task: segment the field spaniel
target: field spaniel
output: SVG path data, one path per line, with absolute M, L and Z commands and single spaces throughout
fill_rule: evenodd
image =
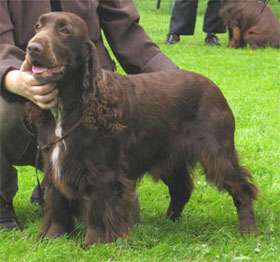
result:
M 238 213 L 241 232 L 257 232 L 252 202 L 257 197 L 257 188 L 250 181 L 251 175 L 245 168 L 240 166 L 234 143 L 235 124 L 233 115 L 226 100 L 220 90 L 213 82 L 201 75 L 187 71 L 177 70 L 126 76 L 101 69 L 95 46 L 90 40 L 85 22 L 74 14 L 61 12 L 42 15 L 36 25 L 36 34 L 28 43 L 26 60 L 31 64 L 34 76 L 40 82 L 55 81 L 59 90 L 58 105 L 51 110 L 41 110 L 30 102 L 28 108 L 28 116 L 30 121 L 35 124 L 38 130 L 38 143 L 43 156 L 46 185 L 44 215 L 39 236 L 48 238 L 62 235 L 71 231 L 78 216 L 88 225 L 84 242 L 85 247 L 97 242 L 109 242 L 118 237 L 126 237 L 133 222 L 132 214 L 136 183 L 145 173 L 149 173 L 155 180 L 161 180 L 169 187 L 170 201 L 166 216 L 174 220 L 178 219 L 193 190 L 192 171 L 198 161 L 202 164 L 208 181 L 214 183 L 219 190 L 226 190 L 232 197 Z
M 248 44 L 252 49 L 262 48 L 268 46 L 276 48 L 280 48 L 280 25 L 277 17 L 269 6 L 258 0 L 225 0 L 221 11 L 220 9 L 220 14 L 228 28 L 228 33 L 229 39 L 228 48 L 235 48 L 244 47 Z

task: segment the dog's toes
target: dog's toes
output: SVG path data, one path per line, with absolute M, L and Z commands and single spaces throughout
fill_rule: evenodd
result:
M 66 233 L 67 233 L 67 230 L 65 226 L 63 225 L 61 225 L 56 223 L 52 223 L 48 230 L 44 235 L 44 239 L 56 238 L 60 238 L 61 237 Z
M 89 245 L 84 242 L 79 246 L 84 250 L 88 250 L 92 245 L 93 244 Z
M 258 235 L 259 233 L 258 228 L 257 230 L 256 226 L 249 226 L 245 228 L 240 228 L 240 231 L 241 235 L 249 234 Z
M 36 240 L 34 241 L 38 242 L 42 241 L 44 238 L 45 233 L 41 232 L 36 236 Z
M 165 217 L 173 221 L 174 222 L 179 220 L 181 216 L 181 214 L 175 214 L 172 212 L 167 212 L 165 216 L 167 216 Z
M 178 221 L 180 219 L 184 205 L 180 205 L 170 204 L 166 212 L 166 218 L 167 218 L 173 221 Z
M 83 242 L 82 246 L 83 248 L 87 248 L 96 243 L 109 243 L 113 241 L 113 239 L 105 234 L 105 232 L 101 227 L 97 227 L 95 226 L 93 227 L 88 227 L 84 242 Z

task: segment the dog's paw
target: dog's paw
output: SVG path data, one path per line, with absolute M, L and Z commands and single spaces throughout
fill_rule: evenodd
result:
M 251 225 L 244 227 L 240 227 L 240 231 L 241 235 L 251 234 L 256 235 L 260 234 L 259 233 L 259 232 L 255 225 Z
M 68 232 L 66 226 L 56 223 L 51 223 L 51 224 L 48 229 L 44 232 L 40 232 L 38 235 L 36 239 L 38 242 L 38 240 L 55 238 L 59 238 L 63 236 L 64 234 Z
M 86 249 L 90 247 L 91 245 L 101 243 L 109 243 L 113 241 L 114 240 L 110 237 L 106 236 L 105 231 L 100 227 L 94 226 L 96 227 L 88 227 L 87 230 L 85 239 L 82 245 L 83 248 Z

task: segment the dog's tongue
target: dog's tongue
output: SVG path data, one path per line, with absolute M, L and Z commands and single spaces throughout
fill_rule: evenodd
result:
M 59 73 L 63 71 L 64 70 L 64 66 L 60 66 L 52 68 L 49 68 L 37 66 L 32 66 L 32 70 L 33 74 L 38 75 L 40 75 L 42 77 L 49 76 L 54 73 Z
M 46 68 L 37 66 L 32 66 L 32 72 L 35 74 L 41 74 L 46 70 L 48 70 Z

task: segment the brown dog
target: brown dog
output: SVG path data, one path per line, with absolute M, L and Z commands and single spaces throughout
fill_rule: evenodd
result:
M 223 5 L 220 11 L 220 14 L 228 28 L 228 33 L 229 39 L 228 48 L 235 48 L 244 47 L 248 44 L 253 49 L 262 48 L 266 46 L 270 46 L 276 48 L 280 48 L 280 25 L 278 19 L 269 6 L 264 7 L 264 3 L 260 2 L 257 0 L 227 0 Z
M 45 207 L 40 236 L 50 237 L 59 236 L 71 230 L 76 216 L 81 215 L 88 225 L 84 244 L 88 246 L 95 242 L 111 242 L 114 238 L 126 236 L 133 221 L 132 209 L 135 198 L 136 181 L 148 171 L 156 181 L 160 179 L 168 186 L 171 199 L 166 215 L 173 220 L 178 219 L 193 190 L 192 172 L 196 162 L 200 162 L 204 168 L 208 182 L 214 183 L 219 190 L 226 190 L 232 197 L 238 213 L 241 232 L 257 232 L 252 202 L 257 197 L 257 188 L 247 180 L 251 178 L 250 173 L 240 166 L 234 144 L 234 118 L 226 100 L 219 89 L 213 82 L 201 75 L 180 70 L 165 71 L 154 73 L 124 76 L 101 69 L 94 44 L 89 39 L 86 25 L 82 19 L 70 13 L 49 13 L 41 16 L 36 27 L 36 35 L 30 40 L 27 50 L 27 60 L 33 67 L 33 74 L 42 83 L 47 79 L 56 81 L 59 94 L 57 107 L 50 111 L 41 110 L 31 103 L 28 110 L 29 118 L 38 127 L 39 144 L 43 153 L 45 178 L 47 182 L 45 198 Z

